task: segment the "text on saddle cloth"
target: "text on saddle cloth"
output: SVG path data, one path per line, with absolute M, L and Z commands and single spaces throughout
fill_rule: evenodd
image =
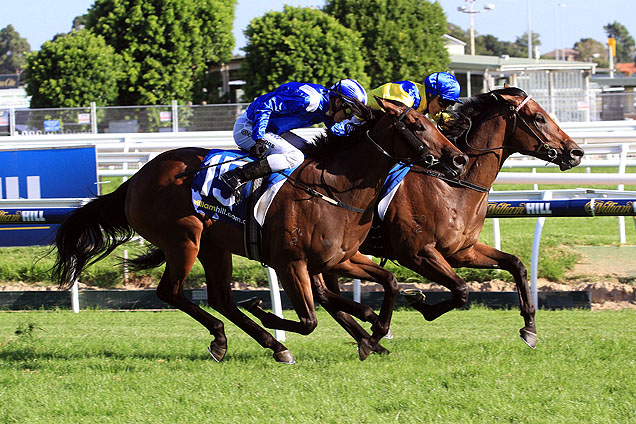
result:
M 245 154 L 236 150 L 227 150 L 213 149 L 206 155 L 201 166 L 209 168 L 202 170 L 195 175 L 192 186 L 192 199 L 195 210 L 214 220 L 219 220 L 231 223 L 242 228 L 245 223 L 247 215 L 247 198 L 250 191 L 251 182 L 244 185 L 241 190 L 241 199 L 237 200 L 224 183 L 219 179 L 219 175 L 238 166 L 242 166 L 253 159 L 249 158 L 235 160 Z M 293 169 L 271 174 L 264 182 L 265 186 L 262 197 L 257 200 L 254 210 L 254 217 L 262 227 L 268 209 L 276 194 L 286 179 L 285 175 L 290 175 Z

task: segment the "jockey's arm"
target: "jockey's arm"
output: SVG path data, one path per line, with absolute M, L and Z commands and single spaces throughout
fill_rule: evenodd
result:
M 283 93 L 274 93 L 274 95 L 256 105 L 253 117 L 253 127 L 252 138 L 256 141 L 263 138 L 267 130 L 272 113 L 279 115 L 287 115 L 291 116 L 301 111 L 305 110 L 309 101 L 301 92 L 293 91 L 287 91 Z

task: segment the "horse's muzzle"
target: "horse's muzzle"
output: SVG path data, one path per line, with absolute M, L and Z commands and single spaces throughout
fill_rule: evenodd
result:
M 579 165 L 584 155 L 584 151 L 579 148 L 570 149 L 565 151 L 562 156 L 561 160 L 559 164 L 560 170 L 563 171 L 570 169 Z

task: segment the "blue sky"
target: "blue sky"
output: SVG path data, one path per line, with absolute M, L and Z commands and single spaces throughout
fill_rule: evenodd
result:
M 474 4 L 476 9 L 481 9 L 488 3 L 493 3 L 496 9 L 475 15 L 475 28 L 478 34 L 491 34 L 503 41 L 513 41 L 528 29 L 528 2 L 530 6 L 530 25 L 533 32 L 537 32 L 541 38 L 540 52 L 544 53 L 554 50 L 558 41 L 559 47 L 569 47 L 582 38 L 591 38 L 604 42 L 607 38 L 602 26 L 617 21 L 626 27 L 632 36 L 636 39 L 636 0 L 477 0 Z M 0 0 L 0 29 L 12 24 L 21 35 L 28 40 L 33 50 L 38 50 L 43 42 L 52 39 L 55 34 L 69 31 L 75 17 L 86 12 L 95 0 Z M 322 0 L 279 1 L 275 0 L 239 0 L 237 5 L 234 32 L 237 43 L 236 53 L 240 53 L 239 48 L 245 45 L 243 30 L 252 18 L 264 15 L 268 10 L 282 10 L 284 3 L 296 6 L 323 6 L 326 2 Z M 469 16 L 457 11 L 458 6 L 467 5 L 466 0 L 440 0 L 449 22 L 456 24 L 465 29 L 469 29 Z M 567 6 L 557 7 L 563 2 Z

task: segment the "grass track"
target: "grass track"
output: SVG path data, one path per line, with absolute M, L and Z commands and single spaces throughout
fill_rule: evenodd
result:
M 200 326 L 182 312 L 128 312 L 84 311 L 76 315 L 68 311 L 0 312 L 0 422 L 201 423 L 283 422 L 306 423 L 495 423 L 504 422 L 545 423 L 624 423 L 636 421 L 636 339 L 632 330 L 636 325 L 636 311 L 538 311 L 539 344 L 537 350 L 528 349 L 517 336 L 523 321 L 517 311 L 496 311 L 476 307 L 468 311 L 453 311 L 436 322 L 426 323 L 416 311 L 397 310 L 392 323 L 396 338 L 382 344 L 397 354 L 358 361 L 353 342 L 324 311 L 319 310 L 319 327 L 309 336 L 289 334 L 286 343 L 299 362 L 293 367 L 276 364 L 269 353 L 230 323 L 225 326 L 229 341 L 229 354 L 221 364 L 210 360 L 205 349 L 210 335 Z

